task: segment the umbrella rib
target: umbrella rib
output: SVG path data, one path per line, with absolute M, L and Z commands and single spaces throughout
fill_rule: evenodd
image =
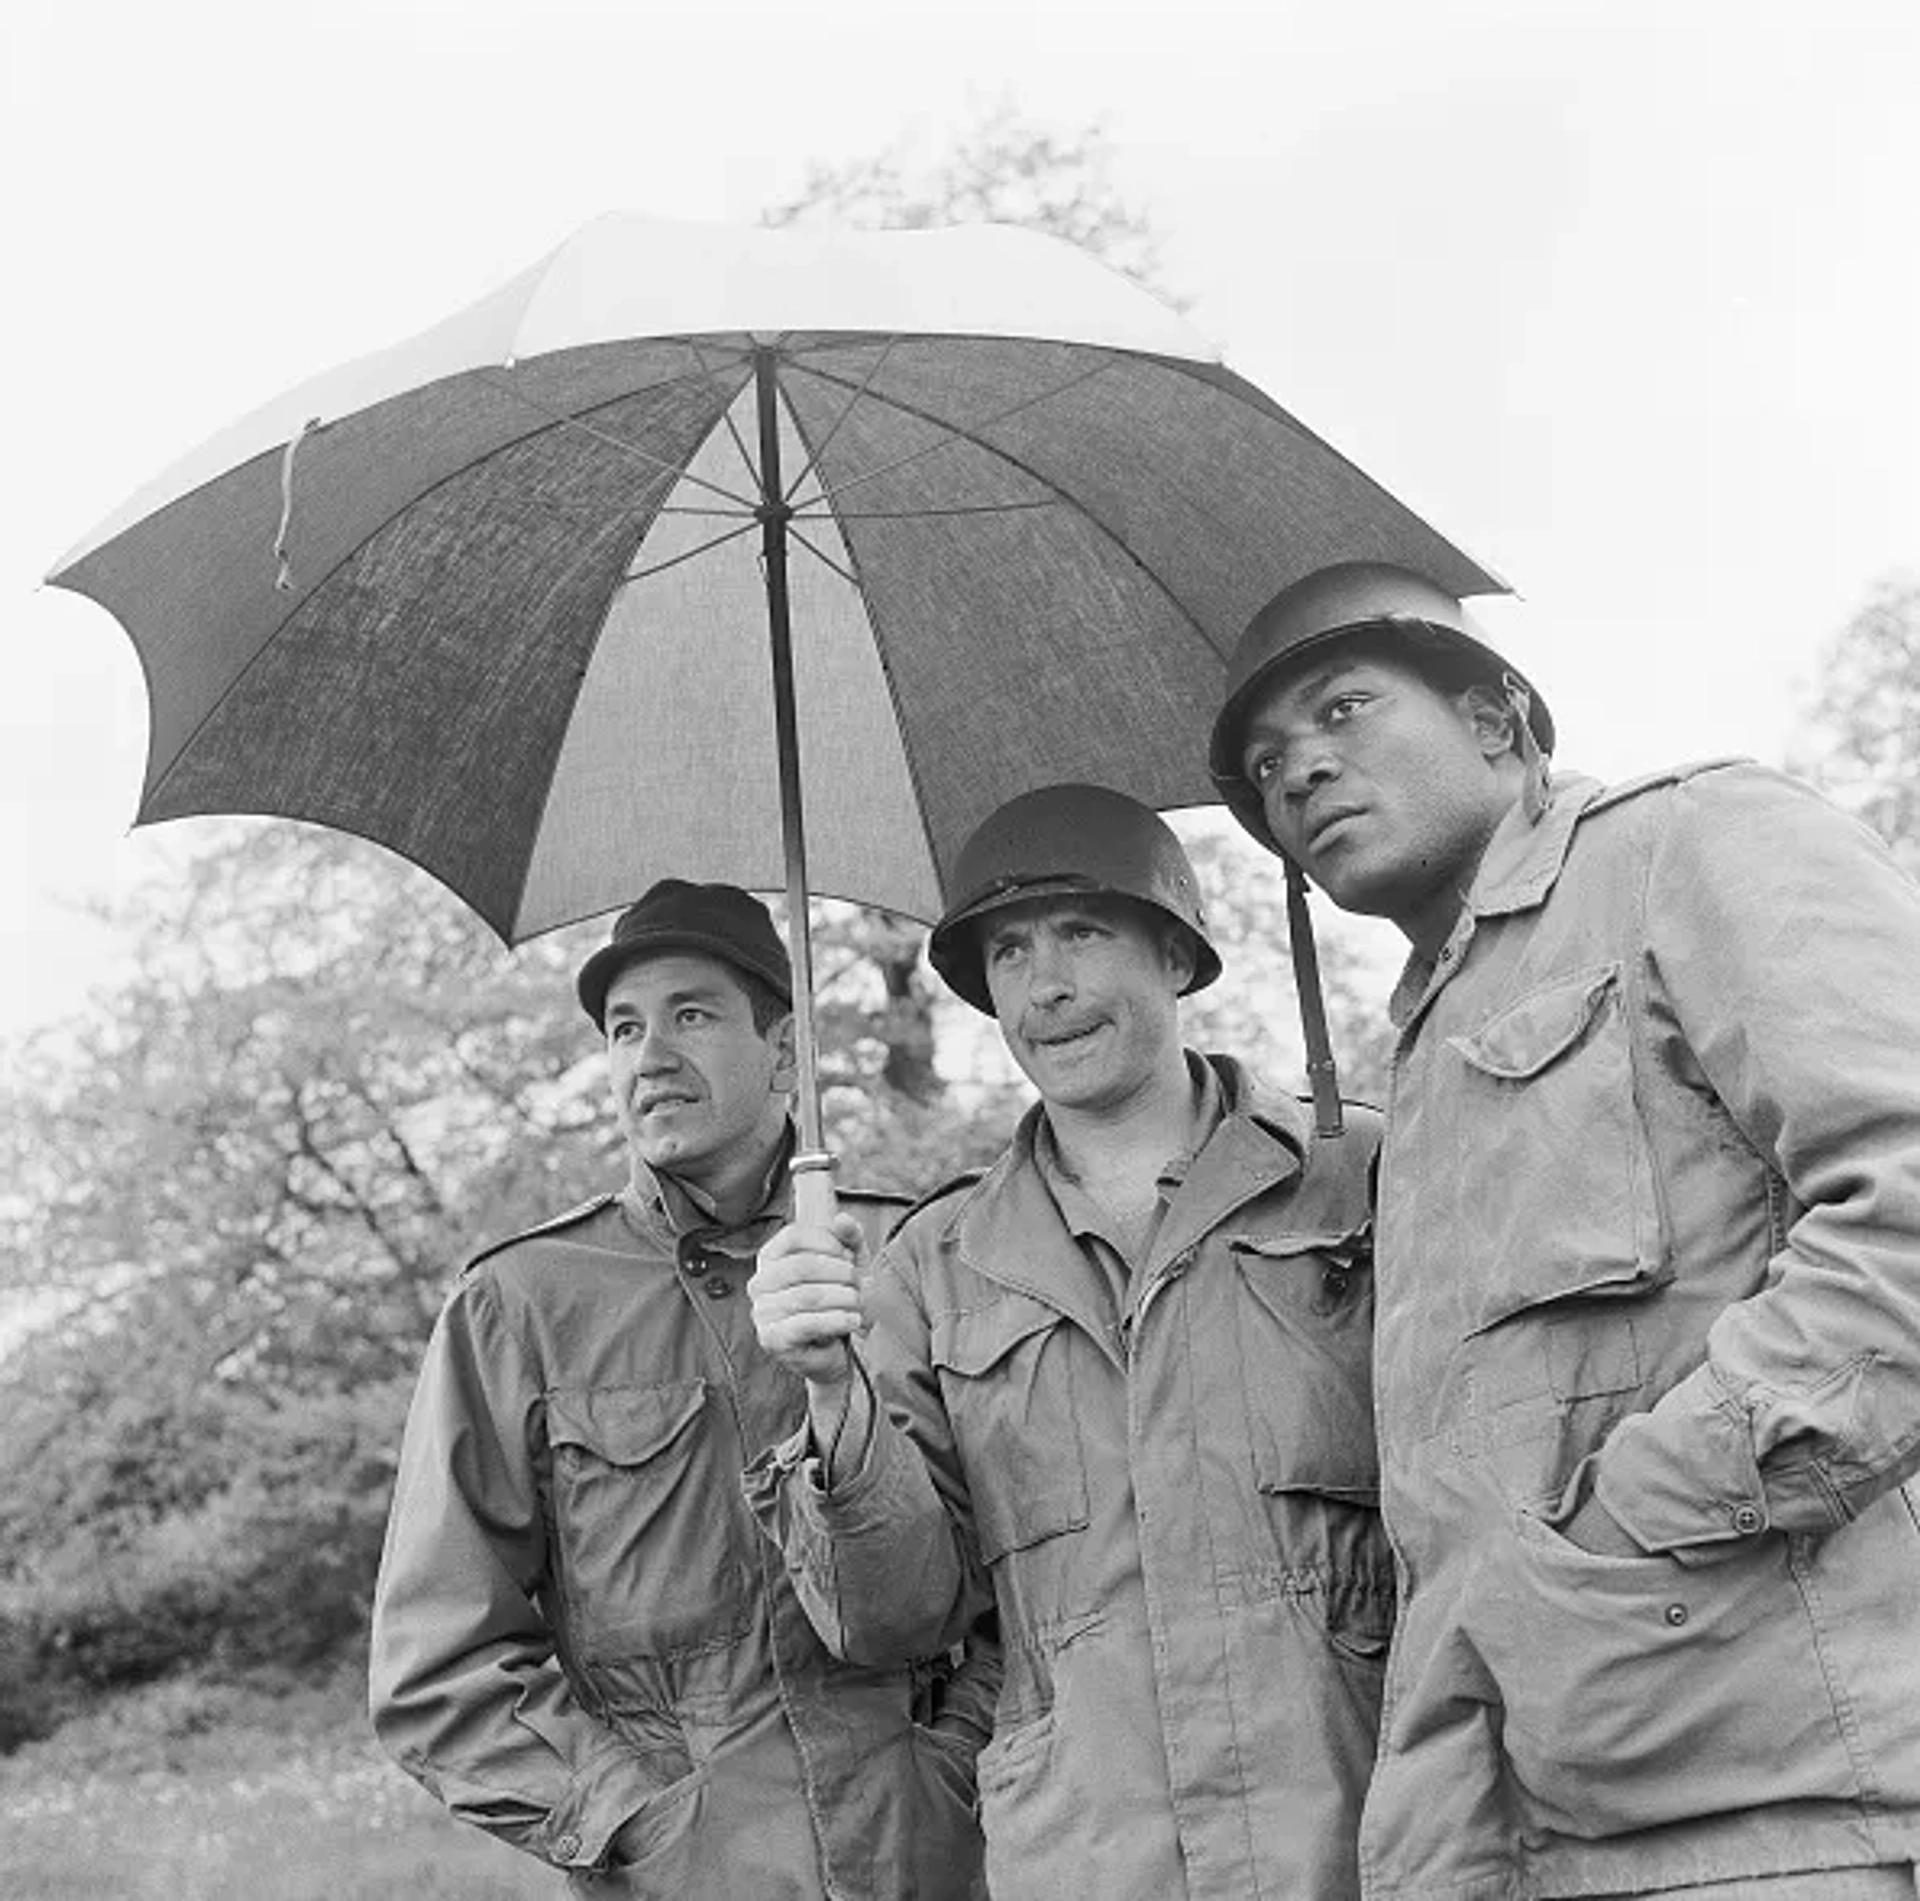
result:
M 749 474 L 754 473 L 754 462 L 734 421 L 732 412 L 735 403 L 742 392 L 738 390 L 727 396 L 721 412 L 722 419 Z M 685 339 L 688 348 L 706 381 L 719 394 L 726 394 L 702 353 L 697 340 L 691 335 Z
M 855 575 L 819 548 L 807 537 L 789 524 L 789 538 L 799 544 L 832 571 L 858 590 L 859 583 Z
M 889 337 L 858 387 L 850 393 L 845 404 L 816 448 L 811 449 L 798 473 L 787 487 L 782 499 L 790 504 L 801 483 L 813 470 L 830 445 L 860 399 L 868 390 L 900 340 L 898 334 Z M 797 364 L 799 360 L 795 355 L 787 360 Z
M 1147 564 L 1135 549 L 1082 505 L 1062 484 L 1005 450 L 985 442 L 969 432 L 956 429 L 915 406 L 891 397 L 884 399 L 896 410 L 950 431 L 946 444 L 963 439 L 1017 470 L 1047 490 L 1064 505 L 1074 510 L 1150 581 L 1175 614 L 1183 627 L 1197 639 L 1210 660 L 1217 664 L 1221 657 L 1194 614 L 1179 598 L 1157 570 Z M 1082 382 L 1112 364 L 1112 357 L 1074 382 Z M 826 381 L 842 381 L 816 369 L 812 374 Z M 855 480 L 866 481 L 886 470 L 875 470 Z M 1056 396 L 1075 385 L 1069 383 L 1047 394 Z M 993 422 L 1004 419 L 1004 415 L 975 426 L 983 429 Z M 847 544 L 850 559 L 858 560 L 850 540 Z M 1003 414 L 1012 414 L 1032 403 L 1024 403 Z M 832 493 L 844 493 L 851 483 L 842 485 Z M 1178 365 L 1161 365 L 1177 372 Z
M 819 513 L 799 512 L 792 518 L 797 521 L 907 520 L 928 519 L 947 516 L 965 516 L 1053 508 L 1065 505 L 1063 496 L 1052 495 L 1047 497 L 1005 502 L 894 510 L 832 510 Z
M 648 567 L 630 572 L 622 578 L 621 587 L 626 587 L 657 574 L 735 540 L 752 531 L 759 525 L 756 520 L 749 519 L 740 526 Z
M 1109 355 L 1064 383 L 1007 407 L 964 430 L 944 421 L 917 407 L 891 397 L 881 399 L 902 413 L 911 414 L 945 432 L 941 439 L 851 478 L 830 489 L 822 488 L 821 498 L 830 503 L 854 489 L 962 441 L 985 447 L 977 432 L 991 428 L 1043 402 L 1053 400 L 1112 367 L 1113 358 Z M 847 380 L 810 365 L 797 365 L 824 382 L 847 388 Z
M 679 479 L 705 489 L 744 510 L 752 510 L 756 503 L 692 472 L 684 466 L 654 455 L 575 416 L 540 403 L 490 374 L 481 373 L 480 380 L 558 426 L 574 429 L 628 457 L 654 468 L 666 471 Z

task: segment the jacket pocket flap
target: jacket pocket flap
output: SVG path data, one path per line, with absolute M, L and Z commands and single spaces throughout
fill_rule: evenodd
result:
M 1058 1325 L 1062 1316 L 1054 1309 L 1032 1297 L 1009 1293 L 983 1307 L 935 1316 L 932 1325 L 929 1351 L 933 1364 L 968 1378 L 979 1378 L 1025 1341 Z
M 1536 1075 L 1581 1040 L 1617 988 L 1621 966 L 1616 962 L 1584 970 L 1520 999 L 1472 1034 L 1450 1037 L 1449 1044 L 1474 1068 L 1495 1078 L 1519 1080 Z
M 642 1464 L 658 1455 L 685 1431 L 704 1410 L 707 1387 L 703 1378 L 659 1386 L 550 1391 L 547 1397 L 549 1443 L 583 1448 L 612 1464 L 627 1466 Z
M 1355 1232 L 1329 1233 L 1287 1234 L 1232 1234 L 1225 1237 L 1228 1247 L 1251 1269 L 1257 1271 L 1256 1262 L 1289 1262 L 1308 1255 L 1345 1258 L 1352 1254 L 1358 1237 Z

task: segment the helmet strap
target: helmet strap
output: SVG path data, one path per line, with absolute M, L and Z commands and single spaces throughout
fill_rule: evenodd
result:
M 1306 1068 L 1314 1106 L 1316 1135 L 1325 1140 L 1342 1135 L 1344 1124 L 1336 1065 L 1329 1036 L 1315 940 L 1307 900 L 1305 875 L 1291 859 L 1286 859 L 1285 872 L 1289 941 L 1306 1053 Z
M 1552 806 L 1552 793 L 1549 758 L 1539 745 L 1530 722 L 1531 693 L 1515 674 L 1509 671 L 1502 674 L 1501 686 L 1515 721 L 1515 743 L 1523 764 L 1524 776 L 1521 796 L 1523 809 L 1530 824 L 1538 824 Z

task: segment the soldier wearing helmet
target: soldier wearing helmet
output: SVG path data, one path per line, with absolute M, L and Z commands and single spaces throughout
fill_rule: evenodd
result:
M 1912 1896 L 1920 1833 L 1920 1520 L 1911 1495 L 1920 1444 L 1920 894 L 1876 838 L 1793 780 L 1738 760 L 1678 768 L 1612 787 L 1548 768 L 1555 727 L 1537 693 L 1472 630 L 1457 601 L 1418 575 L 1352 564 L 1308 576 L 1256 615 L 1236 654 L 1210 754 L 1216 783 L 1244 826 L 1346 909 L 1390 917 L 1412 948 L 1390 1010 L 1399 1032 L 1379 1175 L 1377 1375 L 1383 1506 L 1403 1571 L 1381 1749 L 1360 1854 L 1370 1897 L 1662 1896 L 1769 1901 Z
M 1374 1117 L 1356 1110 L 1340 1137 L 1317 1142 L 1297 1101 L 1267 1093 L 1234 1061 L 1183 1047 L 1178 1000 L 1220 974 L 1191 865 L 1173 832 L 1150 810 L 1108 789 L 1073 784 L 1023 794 L 988 817 L 963 848 L 929 955 L 950 988 L 997 1024 L 1040 1099 L 993 1168 L 910 1213 L 868 1278 L 853 1233 L 784 1232 L 763 1248 L 752 1290 L 761 1342 L 808 1380 L 811 1427 L 750 1473 L 749 1489 L 829 1647 L 862 1663 L 926 1654 L 996 1602 L 1008 1661 L 993 1738 L 980 1762 L 981 1814 L 995 1901 L 1174 1901 L 1197 1895 L 1355 1896 L 1358 1811 L 1377 1737 L 1379 1672 L 1393 1612 L 1392 1564 L 1377 1521 L 1368 1365 L 1371 1294 L 1366 1218 Z

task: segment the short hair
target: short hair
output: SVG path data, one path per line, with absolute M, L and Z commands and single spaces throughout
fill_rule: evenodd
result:
M 771 984 L 754 972 L 712 951 L 682 952 L 672 945 L 644 951 L 630 959 L 616 977 L 657 957 L 681 954 L 697 955 L 722 969 L 747 999 L 753 1030 L 763 1037 L 784 1017 L 790 1014 L 792 1006 Z
M 783 1018 L 792 1013 L 792 1007 L 767 981 L 756 974 L 730 962 L 725 966 L 747 996 L 753 1029 L 763 1036 Z

